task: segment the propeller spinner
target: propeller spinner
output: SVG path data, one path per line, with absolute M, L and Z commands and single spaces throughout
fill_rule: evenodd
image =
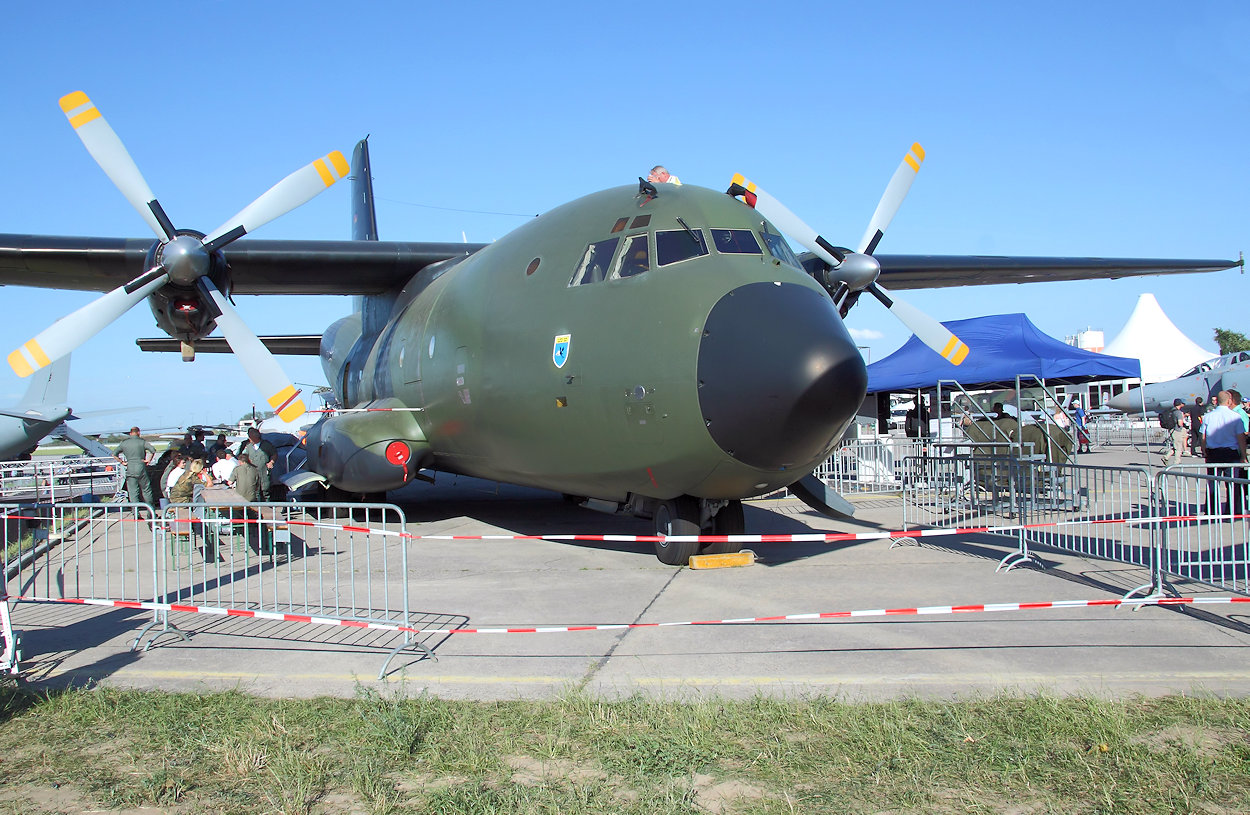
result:
M 78 91 L 61 98 L 60 106 L 92 157 L 152 229 L 158 241 L 149 254 L 152 266 L 137 278 L 59 320 L 9 355 L 8 362 L 22 378 L 68 354 L 143 300 L 167 285 L 186 292 L 196 300 L 186 310 L 211 313 L 231 348 L 258 389 L 281 419 L 291 421 L 306 411 L 298 392 L 271 353 L 257 338 L 211 278 L 214 267 L 224 268 L 224 259 L 217 253 L 236 239 L 303 204 L 350 173 L 342 152 L 334 151 L 293 172 L 207 236 L 187 230 L 177 230 L 160 205 L 118 136 L 84 92 Z M 212 322 L 207 322 L 203 333 L 211 330 Z
M 970 349 L 938 321 L 888 292 L 876 282 L 880 272 L 880 264 L 872 255 L 910 188 L 925 154 L 918 142 L 911 148 L 889 183 L 855 252 L 834 246 L 779 201 L 739 174 L 734 175 L 728 194 L 741 197 L 783 231 L 791 235 L 829 267 L 819 281 L 834 295 L 845 291 L 844 313 L 863 290 L 869 292 L 924 343 L 955 365 L 962 364 Z

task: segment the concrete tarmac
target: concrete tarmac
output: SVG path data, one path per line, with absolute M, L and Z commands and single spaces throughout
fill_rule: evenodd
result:
M 359 687 L 472 699 L 534 699 L 578 691 L 609 698 L 640 694 L 665 698 L 829 695 L 854 701 L 912 696 L 948 698 L 1042 691 L 1110 696 L 1202 693 L 1237 696 L 1250 692 L 1250 613 L 1245 606 L 1103 608 L 667 627 L 561 633 L 424 635 L 437 661 L 408 649 L 394 658 L 383 681 L 376 678 L 396 635 L 327 626 L 186 614 L 170 615 L 191 640 L 163 636 L 146 652 L 131 652 L 130 644 L 151 613 L 55 604 L 17 604 L 13 622 L 23 632 L 24 678 L 34 686 L 94 682 L 133 688 L 194 691 L 234 688 L 269 696 L 355 695 Z M 474 628 L 697 621 L 867 609 L 1116 598 L 1149 579 L 1144 569 L 1043 550 L 1045 569 L 1023 568 L 996 574 L 997 561 L 1014 549 L 1011 540 L 966 534 L 891 547 L 888 540 L 836 544 L 778 543 L 752 545 L 759 562 L 743 569 L 693 570 L 660 565 L 649 543 L 577 543 L 542 541 L 413 541 L 409 581 L 414 624 L 424 628 Z M 651 522 L 594 513 L 546 492 L 440 476 L 437 486 L 423 485 L 402 496 L 410 533 L 421 535 L 608 533 L 649 535 Z M 899 530 L 903 521 L 897 496 L 857 499 L 857 519 L 851 523 L 821 517 L 794 499 L 752 501 L 745 509 L 748 533 Z M 1083 457 L 1083 464 L 1121 465 L 1145 458 L 1131 450 Z

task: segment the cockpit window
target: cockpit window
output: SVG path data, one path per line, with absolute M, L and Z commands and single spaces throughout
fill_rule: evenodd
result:
M 656 241 L 657 265 L 662 267 L 703 255 L 707 255 L 708 251 L 702 229 L 683 230 L 659 231 L 655 233 Z
M 626 238 L 626 242 L 623 250 L 618 258 L 610 279 L 617 279 L 631 277 L 646 272 L 649 268 L 649 261 L 648 242 L 646 233 Z
M 599 282 L 605 279 L 614 252 L 620 240 L 619 236 L 588 245 L 582 260 L 575 271 L 569 283 L 569 287 L 585 284 Z
M 764 231 L 761 235 L 771 255 L 779 261 L 797 268 L 801 268 L 798 260 L 784 238 L 780 235 Z
M 752 232 L 748 230 L 728 229 L 712 229 L 713 242 L 718 252 L 725 254 L 761 254 L 761 250 Z

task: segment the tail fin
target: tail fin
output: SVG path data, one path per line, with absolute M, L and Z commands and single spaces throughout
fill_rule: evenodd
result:
M 68 400 L 68 384 L 71 355 L 66 354 L 32 376 L 32 380 L 26 392 L 17 405 L 18 410 L 40 409 L 66 405 Z
M 356 145 L 351 163 L 352 174 L 352 240 L 377 241 L 378 236 L 368 148 L 367 136 Z

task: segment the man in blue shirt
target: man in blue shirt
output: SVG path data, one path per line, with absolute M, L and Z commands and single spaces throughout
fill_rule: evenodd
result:
M 1205 461 L 1209 464 L 1245 463 L 1247 450 L 1245 429 L 1241 416 L 1232 409 L 1233 401 L 1229 391 L 1221 390 L 1217 395 L 1217 407 L 1204 416 L 1202 426 Z M 1244 479 L 1247 475 L 1244 467 L 1231 468 L 1217 468 L 1212 471 L 1213 475 Z M 1232 490 L 1232 513 L 1240 516 L 1244 503 L 1244 491 L 1238 486 Z M 1221 514 L 1216 502 L 1217 482 L 1211 481 L 1208 486 L 1208 514 Z M 1222 512 L 1228 512 L 1227 505 Z

